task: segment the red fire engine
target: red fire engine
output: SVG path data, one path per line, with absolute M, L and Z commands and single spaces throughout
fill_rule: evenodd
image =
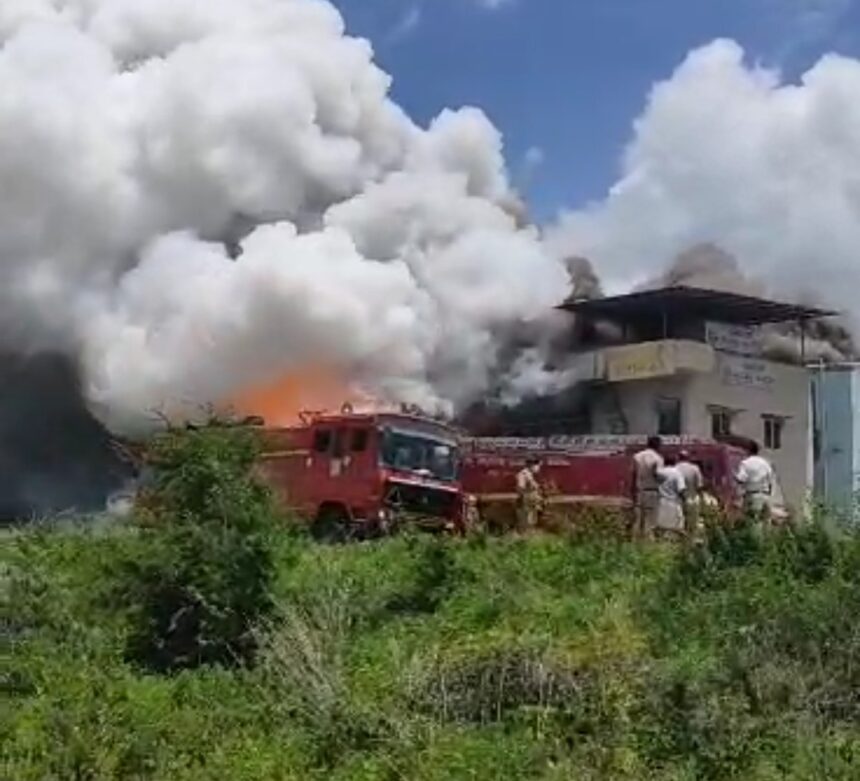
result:
M 386 412 L 358 413 L 347 407 L 338 414 L 307 414 L 301 426 L 262 429 L 263 453 L 259 469 L 266 482 L 271 486 L 282 506 L 311 521 L 315 536 L 330 538 L 373 535 L 404 521 L 420 526 L 455 528 L 461 516 L 461 498 L 457 433 L 445 424 L 413 414 Z
M 542 438 L 478 438 L 462 442 L 463 462 L 461 479 L 464 492 L 477 498 L 482 518 L 494 525 L 507 528 L 513 523 L 516 494 L 515 479 L 517 472 L 524 467 L 529 456 L 537 457 L 542 463 L 540 481 L 545 490 L 547 515 L 574 516 L 587 507 L 611 508 L 625 514 L 632 506 L 631 491 L 632 455 L 645 445 L 645 437 L 627 436 L 557 436 Z M 732 515 L 739 508 L 740 500 L 734 476 L 745 452 L 731 444 L 685 437 L 668 437 L 663 439 L 665 452 L 676 454 L 685 449 L 702 470 L 705 481 L 705 494 L 713 505 Z M 781 489 L 777 488 L 774 504 L 776 516 L 784 512 Z
M 505 529 L 513 524 L 516 495 L 515 477 L 531 454 L 539 458 L 543 467 L 539 480 L 545 490 L 548 515 L 572 519 L 585 507 L 610 508 L 624 515 L 631 506 L 632 457 L 645 443 L 645 436 L 555 436 L 540 438 L 463 438 L 450 426 L 417 414 L 402 412 L 356 412 L 347 406 L 339 413 L 307 413 L 299 426 L 267 429 L 261 419 L 246 422 L 259 431 L 263 452 L 257 469 L 283 507 L 310 523 L 312 532 L 320 538 L 337 539 L 374 536 L 404 523 L 432 529 L 461 529 L 469 513 L 464 512 L 464 495 L 476 498 L 480 518 L 491 526 Z M 703 470 L 706 493 L 714 504 L 731 515 L 741 503 L 733 476 L 745 452 L 735 445 L 685 437 L 666 437 L 663 448 L 671 454 L 686 449 Z M 777 516 L 785 513 L 781 490 L 778 485 L 773 508 Z

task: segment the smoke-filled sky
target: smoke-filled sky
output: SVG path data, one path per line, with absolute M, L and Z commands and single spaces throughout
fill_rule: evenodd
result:
M 7 350 L 63 349 L 80 361 L 88 401 L 114 429 L 131 429 L 148 410 L 194 409 L 307 367 L 331 368 L 391 398 L 447 407 L 465 404 L 487 388 L 504 335 L 517 323 L 541 317 L 566 294 L 564 257 L 588 255 L 611 286 L 651 277 L 691 243 L 713 241 L 738 256 L 744 269 L 790 296 L 819 284 L 825 301 L 851 308 L 860 275 L 854 253 L 860 234 L 860 61 L 827 57 L 789 85 L 729 40 L 714 41 L 679 57 L 658 74 L 659 85 L 640 94 L 635 125 L 632 113 L 618 131 L 629 139 L 610 188 L 593 191 L 591 204 L 571 200 L 558 224 L 526 226 L 514 191 L 528 173 L 551 168 L 575 181 L 577 165 L 561 165 L 541 137 L 505 157 L 503 120 L 496 127 L 484 111 L 481 90 L 417 111 L 392 99 L 390 75 L 375 62 L 372 42 L 351 36 L 340 13 L 326 0 L 6 0 L 0 5 L 0 333 Z M 498 18 L 527 19 L 547 4 L 538 0 L 456 0 L 458 14 L 470 14 L 473 37 L 454 24 L 443 26 L 437 62 L 470 48 L 476 68 Z M 791 26 L 821 36 L 850 10 L 846 0 L 750 0 L 790 9 Z M 572 85 L 570 106 L 590 77 L 560 57 L 556 67 L 528 70 L 542 115 L 569 116 L 563 90 L 553 99 L 538 87 L 545 81 Z M 410 5 L 382 46 L 422 34 L 421 26 L 453 0 Z M 540 42 L 521 27 L 522 45 L 505 52 L 512 65 L 529 61 L 521 53 Z M 578 120 L 617 100 L 608 82 Z M 603 155 L 572 138 L 570 148 L 584 167 Z M 493 90 L 506 90 L 505 71 L 485 65 Z M 450 63 L 424 75 L 440 91 L 450 72 Z M 600 55 L 610 70 L 624 42 Z

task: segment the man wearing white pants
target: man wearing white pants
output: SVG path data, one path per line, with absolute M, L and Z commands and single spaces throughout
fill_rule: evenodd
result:
M 684 479 L 685 486 L 683 506 L 684 506 L 685 526 L 686 533 L 692 537 L 697 533 L 699 526 L 701 495 L 704 485 L 704 478 L 700 467 L 691 460 L 689 451 L 681 450 L 677 467 Z
M 665 459 L 665 465 L 657 471 L 657 475 L 659 483 L 659 501 L 657 519 L 657 527 L 661 537 L 680 537 L 684 534 L 685 524 L 684 506 L 685 482 L 683 475 L 677 464 L 677 459 L 669 454 Z
M 735 476 L 742 492 L 744 511 L 750 519 L 768 526 L 771 521 L 771 504 L 775 477 L 773 468 L 769 462 L 761 456 L 758 442 L 750 441 L 746 447 L 748 455 L 741 463 Z
M 653 436 L 648 439 L 646 448 L 635 454 L 633 460 L 632 495 L 634 506 L 634 537 L 640 539 L 649 539 L 653 537 L 656 525 L 659 503 L 659 483 L 656 472 L 663 467 L 663 458 L 661 454 L 662 441 L 659 436 Z

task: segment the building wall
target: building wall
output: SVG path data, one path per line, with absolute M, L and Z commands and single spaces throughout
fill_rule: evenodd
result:
M 757 359 L 749 359 L 714 351 L 713 369 L 705 372 L 683 371 L 664 377 L 608 383 L 594 397 L 591 412 L 592 431 L 597 434 L 623 433 L 648 434 L 657 432 L 657 403 L 660 398 L 680 398 L 682 405 L 682 434 L 707 438 L 712 436 L 712 407 L 734 410 L 731 433 L 755 439 L 764 447 L 764 415 L 785 418 L 781 449 L 764 452 L 778 471 L 787 501 L 796 508 L 801 506 L 811 490 L 809 454 L 809 400 L 808 377 L 804 368 Z M 626 425 L 622 431 L 619 425 L 619 416 Z
M 829 505 L 846 509 L 851 506 L 860 486 L 860 367 L 835 367 L 820 372 L 813 370 L 811 379 L 817 408 L 815 418 L 815 436 L 818 442 L 818 450 L 815 465 L 815 494 L 818 499 Z
M 853 451 L 851 483 L 852 487 L 852 504 L 856 512 L 857 497 L 860 497 L 860 369 L 855 369 L 852 373 L 852 389 L 849 413 L 853 421 Z
M 781 449 L 762 451 L 771 461 L 779 474 L 787 503 L 800 508 L 808 498 L 812 488 L 809 479 L 809 401 L 808 376 L 805 368 L 756 359 L 749 361 L 718 352 L 717 369 L 712 373 L 695 375 L 691 378 L 686 399 L 688 434 L 706 437 L 711 435 L 712 407 L 724 407 L 735 411 L 732 421 L 732 433 L 757 440 L 764 449 L 765 416 L 784 418 Z

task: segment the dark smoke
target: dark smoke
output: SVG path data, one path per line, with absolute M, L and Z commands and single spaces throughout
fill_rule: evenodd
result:
M 104 510 L 108 495 L 121 487 L 132 475 L 132 469 L 115 450 L 110 435 L 88 410 L 83 400 L 77 370 L 69 359 L 61 355 L 44 353 L 30 356 L 4 356 L 0 362 L 0 521 L 7 522 L 37 517 L 46 517 L 62 512 L 88 512 Z
M 766 287 L 761 281 L 750 278 L 745 272 L 741 263 L 732 255 L 713 243 L 700 243 L 679 254 L 664 273 L 638 289 L 649 289 L 674 286 L 687 286 L 734 293 L 756 297 L 768 298 Z M 804 336 L 795 322 L 762 327 L 762 332 L 765 356 L 773 360 L 799 363 L 803 360 L 831 363 L 854 360 L 858 357 L 858 350 L 850 331 L 838 317 L 808 322 Z M 822 302 L 813 295 L 795 303 L 819 307 Z
M 612 342 L 618 336 L 609 324 L 585 322 L 566 312 L 551 310 L 540 319 L 512 324 L 506 333 L 497 335 L 496 343 L 500 345 L 494 374 L 486 397 L 468 407 L 458 418 L 459 424 L 477 436 L 535 436 L 556 433 L 587 434 L 587 394 L 571 373 L 568 364 L 573 354 L 593 343 Z M 568 291 L 561 291 L 558 303 L 598 298 L 604 295 L 600 280 L 590 260 L 580 257 L 572 257 L 564 261 L 569 281 Z
M 676 286 L 687 286 L 759 297 L 765 294 L 764 286 L 746 276 L 736 258 L 715 244 L 707 242 L 690 247 L 676 256 L 665 272 L 636 289 L 645 290 Z

